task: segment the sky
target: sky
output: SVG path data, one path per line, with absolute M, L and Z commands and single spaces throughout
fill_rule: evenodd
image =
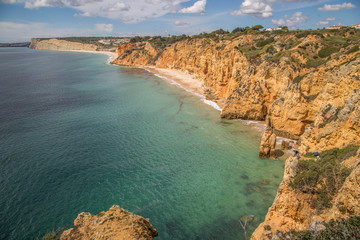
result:
M 30 41 L 30 38 L 45 37 L 98 36 L 113 36 L 117 37 L 136 36 L 152 36 L 159 35 L 164 36 L 185 34 L 189 35 L 210 32 L 221 28 L 230 31 L 237 27 L 251 27 L 259 24 L 267 28 L 273 28 L 279 26 L 287 26 L 291 29 L 316 29 L 336 25 L 351 25 L 360 23 L 360 0 L 222 0 L 0 0 L 0 42 L 17 42 Z

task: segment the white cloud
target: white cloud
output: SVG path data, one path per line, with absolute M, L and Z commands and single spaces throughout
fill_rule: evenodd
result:
M 181 27 L 188 26 L 190 25 L 190 23 L 178 20 L 174 22 L 174 25 Z
M 309 7 L 319 0 L 243 0 L 239 10 L 233 11 L 229 13 L 232 15 L 244 15 L 251 16 L 259 18 L 268 18 L 273 16 L 274 9 L 273 7 L 274 3 L 278 2 L 282 2 L 293 3 L 291 9 L 287 4 L 287 10 L 292 9 L 297 9 L 301 6 L 302 7 Z M 307 4 L 303 3 L 305 2 L 309 2 Z
M 279 26 L 287 26 L 291 29 L 295 29 L 298 28 L 299 24 L 308 21 L 310 18 L 308 16 L 304 16 L 303 17 L 302 12 L 296 12 L 290 17 L 284 17 L 284 19 L 275 20 L 274 18 L 272 21 L 272 23 Z
M 181 9 L 179 12 L 180 13 L 199 13 L 203 14 L 205 13 L 205 9 L 207 1 L 208 0 L 200 0 L 196 2 L 195 1 L 194 5 L 186 8 Z
M 95 24 L 96 30 L 99 32 L 108 33 L 112 33 L 113 31 L 113 24 Z
M 112 7 L 108 8 L 108 11 L 113 12 L 123 11 L 127 11 L 130 10 L 130 6 L 127 4 L 122 2 L 119 2 L 115 3 Z
M 314 24 L 318 26 L 321 25 L 329 25 L 331 21 L 335 21 L 336 19 L 334 17 L 330 17 L 324 20 L 318 21 L 320 22 L 318 22 Z
M 33 22 L 26 23 L 4 22 L 0 22 L 0 42 L 19 42 L 30 41 L 31 38 L 40 38 L 61 37 L 84 36 L 101 36 L 108 32 L 104 31 L 104 29 L 111 30 L 110 26 L 102 28 L 101 27 L 97 28 L 96 25 L 94 29 L 87 29 L 65 28 L 55 28 L 51 25 L 47 23 Z
M 245 0 L 241 5 L 239 10 L 231 12 L 232 15 L 248 15 L 261 18 L 265 18 L 272 17 L 273 15 L 272 2 L 274 1 L 270 0 Z
M 328 4 L 325 4 L 324 7 L 320 8 L 318 8 L 318 10 L 323 11 L 338 11 L 344 9 L 352 9 L 357 7 L 354 4 L 350 3 L 344 3 L 342 4 L 336 4 L 332 5 Z
M 64 5 L 62 1 L 60 0 L 36 0 L 32 2 L 25 2 L 25 8 L 32 9 L 42 7 L 64 7 Z
M 184 8 L 180 5 L 191 0 L 114 0 L 0 0 L 2 2 L 10 4 L 19 3 L 25 3 L 25 8 L 32 9 L 36 9 L 42 7 L 64 7 L 73 8 L 79 12 L 74 16 L 85 17 L 94 17 L 98 16 L 113 19 L 119 19 L 124 22 L 129 23 L 134 23 L 144 21 L 144 20 L 157 18 L 165 15 L 169 13 L 176 13 L 180 12 L 187 13 L 204 13 L 207 0 L 197 0 L 192 7 Z

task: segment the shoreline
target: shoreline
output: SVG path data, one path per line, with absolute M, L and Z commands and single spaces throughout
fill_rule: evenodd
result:
M 98 51 L 82 50 L 65 50 L 63 51 L 70 52 L 76 52 L 87 53 L 102 54 L 107 55 L 109 57 L 107 62 L 110 64 L 115 60 L 118 56 L 117 52 L 102 51 Z
M 152 73 L 156 76 L 165 80 L 166 80 L 175 85 L 177 85 L 186 91 L 191 93 L 199 98 L 206 104 L 208 105 L 221 112 L 224 105 L 224 100 L 215 101 L 207 99 L 204 89 L 205 88 L 201 80 L 196 77 L 196 75 L 185 72 L 179 70 L 171 69 L 158 68 L 151 66 L 144 66 L 142 67 L 138 67 Z

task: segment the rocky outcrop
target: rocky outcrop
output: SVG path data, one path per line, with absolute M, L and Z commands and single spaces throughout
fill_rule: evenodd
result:
M 31 48 L 41 50 L 46 50 L 67 51 L 76 50 L 89 51 L 96 51 L 99 47 L 93 44 L 88 44 L 76 42 L 72 42 L 64 40 L 54 38 L 52 39 L 31 39 L 31 42 L 29 48 Z
M 262 158 L 276 158 L 275 150 L 276 144 L 276 136 L 272 129 L 271 128 L 267 128 L 264 133 L 262 137 L 260 149 L 259 153 L 259 157 Z
M 159 234 L 154 227 L 150 224 L 149 219 L 145 219 L 139 216 L 125 210 L 114 204 L 107 212 L 102 212 L 97 215 L 93 215 L 86 212 L 80 213 L 74 221 L 74 228 L 64 231 L 60 238 L 62 240 L 79 239 L 83 240 L 88 239 L 110 239 L 117 240 L 140 239 L 144 240 L 153 239 Z

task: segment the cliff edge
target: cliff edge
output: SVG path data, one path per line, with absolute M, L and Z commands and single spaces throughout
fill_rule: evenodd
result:
M 150 224 L 149 219 L 145 219 L 142 217 L 129 212 L 114 204 L 108 211 L 99 213 L 97 216 L 86 212 L 80 213 L 74 221 L 74 228 L 64 231 L 59 239 L 64 240 L 71 240 L 75 239 L 79 240 L 92 239 L 106 239 L 119 240 L 138 239 L 143 240 L 154 239 L 158 234 L 155 228 Z

